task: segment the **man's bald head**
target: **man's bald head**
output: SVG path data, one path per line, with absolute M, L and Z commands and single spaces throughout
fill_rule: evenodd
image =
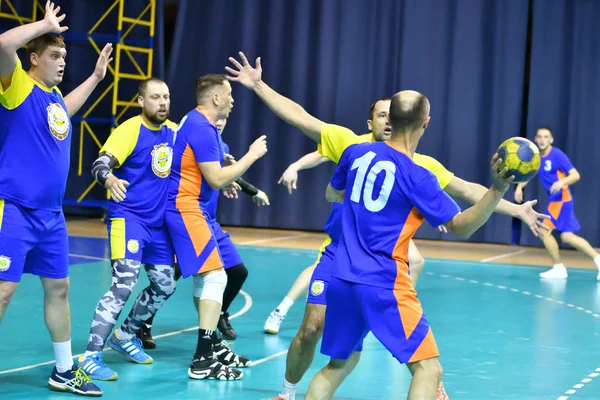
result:
M 389 115 L 390 124 L 393 132 L 408 132 L 425 128 L 429 118 L 430 108 L 430 104 L 427 98 L 422 94 L 415 91 L 408 90 L 396 93 L 392 98 Z

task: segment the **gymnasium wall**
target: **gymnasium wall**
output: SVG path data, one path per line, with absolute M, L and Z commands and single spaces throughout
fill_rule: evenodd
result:
M 566 151 L 583 177 L 573 188 L 575 209 L 582 226 L 581 234 L 596 246 L 600 246 L 600 182 L 594 175 L 600 168 L 600 150 L 596 130 L 600 122 L 600 1 L 588 0 L 294 0 L 180 0 L 171 43 L 165 43 L 164 76 L 172 90 L 172 120 L 178 120 L 194 106 L 194 83 L 203 74 L 224 72 L 228 57 L 242 50 L 252 59 L 262 56 L 264 80 L 274 89 L 296 101 L 321 120 L 346 126 L 358 133 L 367 133 L 368 108 L 374 99 L 391 95 L 402 88 L 421 91 L 432 101 L 431 121 L 418 150 L 436 158 L 459 177 L 490 185 L 489 160 L 499 143 L 511 136 L 524 136 L 533 139 L 537 125 L 550 125 L 555 133 L 555 145 Z M 335 166 L 329 162 L 313 170 L 301 172 L 297 191 L 291 197 L 277 181 L 288 164 L 316 148 L 314 143 L 275 117 L 253 93 L 234 83 L 235 107 L 223 136 L 234 155 L 242 156 L 256 136 L 267 134 L 270 152 L 243 176 L 270 195 L 271 207 L 257 208 L 249 199 L 229 200 L 222 198 L 218 214 L 222 224 L 291 229 L 321 230 L 330 208 L 324 199 L 324 189 Z M 470 239 L 482 242 L 510 243 L 512 233 L 512 219 L 504 216 L 495 216 Z M 77 67 L 69 70 L 67 86 L 90 71 L 89 61 L 70 52 L 69 62 Z M 545 209 L 546 197 L 536 179 L 527 188 L 525 197 L 540 199 L 539 209 Z M 456 240 L 451 234 L 444 235 L 425 225 L 417 237 Z M 78 193 L 88 185 L 75 176 L 69 181 L 69 193 Z M 521 233 L 521 244 L 540 244 L 525 227 Z M 91 196 L 101 199 L 104 193 L 98 188 Z M 166 31 L 159 30 L 157 44 Z M 505 197 L 512 200 L 512 191 Z

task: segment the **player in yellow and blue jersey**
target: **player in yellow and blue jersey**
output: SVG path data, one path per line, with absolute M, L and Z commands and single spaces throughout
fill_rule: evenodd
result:
M 566 279 L 568 275 L 566 268 L 561 260 L 557 241 L 551 234 L 552 229 L 560 232 L 561 241 L 572 246 L 592 259 L 596 266 L 600 270 L 600 256 L 587 240 L 575 234 L 581 228 L 575 215 L 573 198 L 569 187 L 580 179 L 579 173 L 565 153 L 556 147 L 552 146 L 554 138 L 550 127 L 542 126 L 537 129 L 535 139 L 537 145 L 540 150 L 542 163 L 538 175 L 542 184 L 548 195 L 548 204 L 547 213 L 552 217 L 544 223 L 551 229 L 540 237 L 553 262 L 553 268 L 540 274 L 541 278 L 554 279 Z M 523 189 L 528 183 L 517 184 L 515 191 L 515 200 L 519 202 L 523 201 Z M 600 271 L 596 279 L 600 281 Z
M 102 361 L 102 350 L 114 326 L 138 279 L 142 263 L 151 283 L 137 297 L 128 316 L 119 329 L 115 331 L 108 342 L 109 346 L 137 363 L 148 364 L 153 362 L 153 358 L 146 354 L 139 338 L 135 336 L 145 320 L 152 316 L 174 292 L 176 287 L 176 278 L 173 247 L 164 221 L 173 154 L 176 124 L 168 120 L 170 108 L 170 95 L 168 86 L 161 79 L 151 78 L 140 82 L 138 102 L 142 113 L 124 122 L 113 131 L 100 151 L 99 157 L 92 166 L 92 173 L 97 181 L 111 192 L 107 213 L 112 271 L 112 285 L 100 300 L 96 307 L 86 351 L 80 360 L 81 366 L 92 378 L 102 380 L 115 380 L 119 375 Z
M 64 98 L 57 86 L 62 82 L 66 64 L 66 48 L 64 42 L 56 36 L 69 28 L 60 24 L 65 18 L 52 3 L 46 2 L 44 19 L 12 29 L 0 35 L 0 320 L 24 272 L 41 277 L 44 294 L 45 321 L 53 343 L 56 363 L 48 382 L 52 389 L 84 395 L 99 396 L 102 392 L 78 366 L 73 365 L 70 336 L 71 332 L 68 296 L 69 287 L 68 268 L 68 236 L 62 206 L 70 162 L 71 126 L 70 118 L 76 113 L 105 75 L 112 50 L 111 44 L 104 46 L 93 74 L 82 84 Z M 27 44 L 29 71 L 25 71 L 17 55 L 17 50 Z
M 337 125 L 327 124 L 310 115 L 299 105 L 277 93 L 261 80 L 262 71 L 258 59 L 256 68 L 251 67 L 241 52 L 243 65 L 230 58 L 238 70 L 227 67 L 231 80 L 238 81 L 255 92 L 279 117 L 299 129 L 306 135 L 318 143 L 320 154 L 337 163 L 345 149 L 353 144 L 388 140 L 391 134 L 391 129 L 388 118 L 391 98 L 377 99 L 371 106 L 367 124 L 372 133 L 358 136 L 348 129 Z M 294 400 L 297 384 L 311 364 L 318 341 L 322 334 L 330 270 L 335 258 L 336 238 L 341 236 L 335 232 L 341 229 L 339 206 L 335 206 L 326 224 L 326 232 L 330 235 L 323 243 L 317 263 L 311 278 L 310 287 L 304 319 L 298 332 L 291 344 L 287 357 L 286 372 L 283 388 L 279 398 Z M 449 194 L 475 204 L 487 192 L 483 186 L 462 180 L 444 168 L 441 163 L 429 156 L 415 154 L 414 161 L 429 170 L 437 179 L 441 187 Z M 543 216 L 532 209 L 532 202 L 519 206 L 502 200 L 498 207 L 498 212 L 522 218 L 537 235 L 541 225 L 537 219 Z M 422 257 L 414 243 L 409 241 L 409 253 L 412 281 L 415 286 L 424 262 Z M 284 318 L 277 308 L 271 314 L 265 324 L 265 330 L 273 326 L 278 332 L 278 326 Z M 445 391 L 441 385 L 438 399 L 447 399 Z M 308 287 L 308 283 L 297 280 L 294 285 Z M 301 293 L 300 289 L 291 289 L 295 293 Z M 317 160 L 313 160 L 313 165 L 318 165 Z
M 370 330 L 399 362 L 407 365 L 413 377 L 407 398 L 434 399 L 442 378 L 442 369 L 438 359 L 439 352 L 432 332 L 422 309 L 409 274 L 408 257 L 409 241 L 425 219 L 434 227 L 444 225 L 460 237 L 467 238 L 486 222 L 507 190 L 514 177 L 505 177 L 507 169 L 498 172 L 500 161 L 496 154 L 492 160 L 492 173 L 495 183 L 474 206 L 462 213 L 459 207 L 443 189 L 433 174 L 413 161 L 418 143 L 429 122 L 430 103 L 422 94 L 411 91 L 398 92 L 392 99 L 389 117 L 392 129 L 390 138 L 384 142 L 350 146 L 344 151 L 327 190 L 327 200 L 343 202 L 343 231 L 332 270 L 328 292 L 322 352 L 331 357 L 329 364 L 312 379 L 305 399 L 329 399 L 345 378 L 352 372 L 358 361 L 364 339 Z

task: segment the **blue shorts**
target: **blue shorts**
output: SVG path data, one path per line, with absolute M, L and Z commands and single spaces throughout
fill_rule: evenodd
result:
M 110 259 L 128 259 L 138 261 L 145 264 L 166 265 L 174 264 L 174 253 L 173 246 L 166 227 L 150 227 L 135 218 L 110 218 L 107 225 L 110 247 Z
M 243 263 L 241 256 L 232 241 L 228 233 L 223 230 L 218 222 L 210 220 L 201 210 L 181 210 L 168 208 L 166 215 L 167 226 L 176 252 L 177 260 L 184 278 L 196 274 L 200 274 L 221 268 L 227 269 Z
M 544 220 L 544 224 L 554 230 L 565 233 L 580 231 L 580 226 L 578 221 L 575 216 L 574 211 L 573 201 L 568 201 L 566 202 L 549 202 L 547 210 L 547 214 L 551 216 L 551 220 Z
M 321 352 L 335 359 L 347 359 L 354 351 L 362 351 L 363 340 L 371 330 L 375 336 L 400 363 L 410 363 L 439 356 L 438 348 L 429 325 L 414 291 L 387 289 L 370 285 L 348 282 L 332 276 L 327 295 L 327 306 Z
M 331 277 L 331 271 L 335 258 L 335 253 L 337 249 L 337 243 L 333 243 L 330 237 L 327 237 L 321 246 L 315 269 L 311 277 L 307 299 L 307 303 L 314 304 L 327 305 L 326 298 L 327 290 Z
M 27 273 L 46 278 L 59 279 L 67 278 L 69 269 L 68 248 L 68 236 L 65 219 L 62 211 L 50 211 L 35 209 L 29 209 L 12 202 L 0 199 L 0 280 L 19 282 L 23 273 Z

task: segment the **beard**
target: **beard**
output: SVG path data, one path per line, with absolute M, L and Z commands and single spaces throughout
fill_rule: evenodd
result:
M 162 125 L 169 117 L 169 112 L 168 110 L 164 116 L 165 117 L 158 115 L 158 111 L 154 113 L 149 113 L 145 111 L 147 110 L 143 110 L 143 114 L 147 120 L 148 120 L 154 124 L 158 125 Z

